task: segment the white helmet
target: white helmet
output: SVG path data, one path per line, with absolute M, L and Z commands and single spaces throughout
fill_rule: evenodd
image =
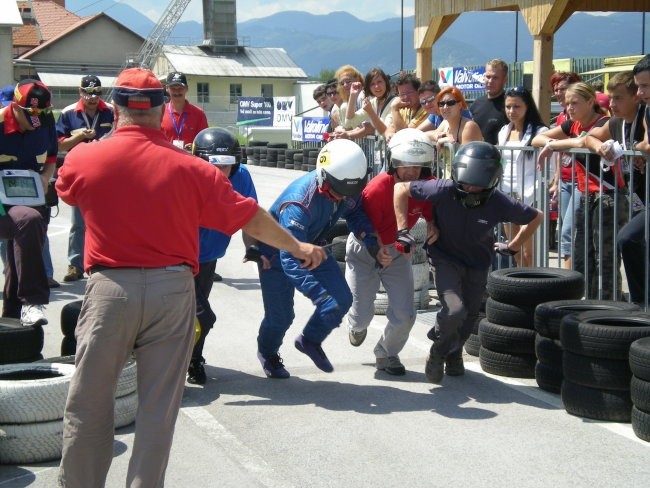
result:
M 388 145 L 387 157 L 388 165 L 388 173 L 393 175 L 396 167 L 409 167 L 418 166 L 424 168 L 430 168 L 434 157 L 434 145 L 427 135 L 419 129 L 411 128 L 406 128 L 397 132 L 391 139 Z
M 330 189 L 340 195 L 348 197 L 357 195 L 362 191 L 367 182 L 368 167 L 366 158 L 360 147 L 355 143 L 346 139 L 336 139 L 326 144 L 319 152 L 316 167 L 317 184 L 320 189 Z

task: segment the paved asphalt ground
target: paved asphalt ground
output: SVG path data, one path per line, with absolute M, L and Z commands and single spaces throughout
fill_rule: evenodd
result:
M 328 487 L 589 487 L 650 487 L 650 445 L 635 437 L 630 425 L 592 421 L 566 414 L 559 396 L 538 389 L 534 380 L 509 379 L 483 373 L 476 358 L 465 354 L 466 374 L 461 377 L 445 377 L 441 386 L 428 383 L 424 375 L 424 362 L 430 343 L 425 336 L 435 311 L 421 312 L 401 357 L 408 371 L 404 377 L 393 377 L 375 370 L 372 350 L 386 321 L 384 316 L 375 317 L 364 345 L 356 349 L 349 344 L 345 328 L 336 329 L 323 345 L 336 369 L 332 374 L 323 373 L 292 345 L 313 308 L 302 296 L 296 296 L 296 319 L 280 352 L 292 377 L 287 380 L 267 380 L 256 358 L 256 336 L 263 309 L 255 265 L 240 263 L 245 250 L 237 233 L 225 258 L 216 267 L 225 280 L 215 284 L 210 300 L 219 318 L 206 343 L 208 382 L 204 387 L 188 385 L 179 415 L 166 478 L 167 487 L 273 488 Z M 34 465 L 0 467 L 0 488 L 56 487 L 57 462 Z M 62 335 L 58 326 L 61 306 L 82 296 L 85 280 L 52 290 L 43 355 L 47 357 L 58 356 Z M 263 206 L 267 208 L 284 186 L 301 172 L 252 166 L 251 170 Z M 61 279 L 67 268 L 66 254 L 70 212 L 64 204 L 48 229 L 57 279 Z M 123 487 L 133 436 L 133 425 L 116 432 L 114 457 L 106 487 Z

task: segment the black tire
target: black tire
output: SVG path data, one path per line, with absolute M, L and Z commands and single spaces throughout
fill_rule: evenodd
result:
M 349 228 L 345 219 L 339 219 L 329 231 L 326 236 L 325 239 L 328 243 L 331 242 L 334 237 L 347 236 L 350 232 Z
M 650 381 L 643 380 L 635 376 L 632 376 L 630 384 L 630 391 L 632 403 L 640 410 L 646 412 L 650 412 Z
M 490 322 L 506 326 L 525 329 L 533 329 L 534 323 L 534 317 L 535 307 L 527 305 L 517 305 L 500 302 L 488 296 L 485 308 L 486 317 Z
M 582 297 L 584 288 L 583 275 L 577 271 L 567 270 L 559 268 L 549 268 L 534 267 L 530 268 L 506 268 L 493 271 L 488 275 L 486 290 L 493 299 L 505 303 L 524 305 L 536 305 L 542 302 L 565 299 L 577 299 Z
M 484 318 L 479 323 L 479 333 L 480 345 L 489 350 L 496 352 L 512 354 L 523 354 L 534 355 L 535 331 L 527 329 L 515 328 L 493 323 Z
M 479 360 L 481 367 L 485 372 L 500 376 L 523 378 L 535 378 L 535 369 L 536 359 L 533 354 L 509 354 L 492 351 L 481 346 L 479 353 Z
M 559 340 L 547 338 L 537 333 L 535 339 L 535 354 L 539 362 L 558 370 L 562 372 L 563 358 L 563 349 Z
M 636 436 L 641 439 L 647 442 L 650 442 L 650 413 L 644 412 L 633 406 L 631 413 L 631 421 L 633 430 Z
M 44 341 L 44 333 L 41 326 L 31 327 L 26 327 L 20 324 L 19 319 L 4 318 L 0 318 L 0 364 L 8 364 L 13 363 L 28 362 L 39 355 L 43 349 Z
M 249 141 L 248 144 L 249 146 L 256 147 L 263 147 L 268 145 L 268 141 Z
M 76 355 L 76 339 L 73 337 L 63 337 L 61 344 L 60 355 L 64 356 Z
M 268 142 L 267 147 L 272 148 L 282 149 L 286 149 L 288 148 L 288 144 L 286 143 L 269 143 Z
M 561 341 L 563 349 L 577 354 L 594 357 L 628 360 L 631 343 L 637 339 L 650 336 L 650 315 L 643 312 L 603 311 L 595 311 L 567 315 L 562 320 L 560 330 Z
M 26 327 L 20 324 L 20 320 L 3 317 L 0 320 L 0 364 L 23 363 L 28 363 L 40 354 L 43 349 L 44 336 L 43 329 L 40 325 L 33 327 Z
M 61 310 L 61 330 L 65 338 L 66 337 L 74 337 L 76 327 L 83 302 L 83 300 L 76 300 L 64 305 Z
M 464 348 L 467 353 L 468 354 L 479 358 L 480 348 L 480 340 L 478 334 L 470 334 L 464 345 Z
M 636 340 L 631 344 L 629 352 L 629 360 L 632 373 L 637 377 L 650 382 L 650 338 L 642 338 L 637 340 Z
M 565 379 L 562 383 L 561 396 L 565 409 L 568 413 L 576 416 L 598 420 L 629 423 L 631 418 L 632 403 L 629 391 L 596 389 L 576 384 Z
M 345 262 L 346 255 L 346 251 L 347 235 L 345 236 L 337 236 L 332 239 L 332 244 L 331 251 L 335 259 L 340 262 Z
M 540 388 L 546 391 L 559 394 L 560 392 L 563 379 L 563 371 L 538 361 L 535 367 L 535 379 L 539 387 Z
M 636 311 L 641 310 L 637 305 L 619 301 L 591 300 L 561 300 L 541 303 L 536 307 L 535 312 L 534 325 L 537 332 L 546 337 L 555 339 L 559 339 L 560 329 L 560 323 L 563 317 L 569 314 L 587 311 L 606 310 L 615 310 Z
M 563 352 L 563 372 L 565 379 L 580 385 L 598 389 L 630 391 L 630 383 L 632 375 L 627 361 L 613 359 L 599 358 L 584 356 L 567 351 Z

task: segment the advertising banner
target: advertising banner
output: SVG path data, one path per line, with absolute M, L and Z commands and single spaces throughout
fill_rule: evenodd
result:
M 265 126 L 282 127 L 291 128 L 291 119 L 295 112 L 295 97 L 275 97 L 271 98 L 257 97 L 238 97 L 237 102 L 238 106 L 237 119 L 236 125 L 246 125 Z
M 447 67 L 445 68 L 439 68 L 439 83 L 442 88 L 449 86 L 453 86 L 462 91 L 476 91 L 484 89 L 484 83 L 485 67 L 480 67 L 475 69 L 471 69 L 463 67 Z
M 325 117 L 294 117 L 292 121 L 292 140 L 306 142 L 319 142 L 323 140 L 323 135 L 326 131 L 329 123 L 329 118 Z

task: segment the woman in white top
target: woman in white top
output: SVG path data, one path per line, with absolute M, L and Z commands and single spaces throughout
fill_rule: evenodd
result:
M 360 139 L 366 136 L 374 133 L 374 129 L 369 125 L 358 124 L 354 125 L 350 124 L 346 116 L 348 112 L 348 106 L 351 105 L 353 112 L 360 108 L 365 95 L 361 89 L 363 78 L 361 74 L 357 69 L 350 65 L 343 65 L 336 71 L 335 76 L 338 81 L 338 91 L 343 101 L 339 110 L 340 124 L 331 135 L 331 138 Z M 351 91 L 354 84 L 355 88 L 354 93 L 351 97 Z
M 536 153 L 532 150 L 521 150 L 522 147 L 531 147 L 532 138 L 548 129 L 543 122 L 530 92 L 523 87 L 516 87 L 507 91 L 505 95 L 505 110 L 507 118 L 510 122 L 502 127 L 498 135 L 498 145 L 506 147 L 502 149 L 503 173 L 500 189 L 506 193 L 530 206 L 534 206 L 535 189 L 537 184 L 536 161 Z M 533 254 L 532 238 L 523 243 L 522 250 L 515 255 L 517 266 L 531 267 Z M 519 230 L 519 226 L 515 224 L 508 224 L 505 228 L 506 234 L 510 237 L 516 235 Z
M 394 97 L 391 93 L 390 77 L 380 68 L 376 67 L 370 70 L 365 76 L 363 85 L 353 83 L 350 92 L 349 104 L 347 107 L 346 120 L 347 128 L 351 128 L 369 120 L 375 129 L 377 135 L 383 135 L 387 127 L 391 122 L 391 110 L 390 103 Z M 357 100 L 361 92 L 367 95 L 361 103 L 361 107 L 355 111 L 354 106 L 352 102 Z

